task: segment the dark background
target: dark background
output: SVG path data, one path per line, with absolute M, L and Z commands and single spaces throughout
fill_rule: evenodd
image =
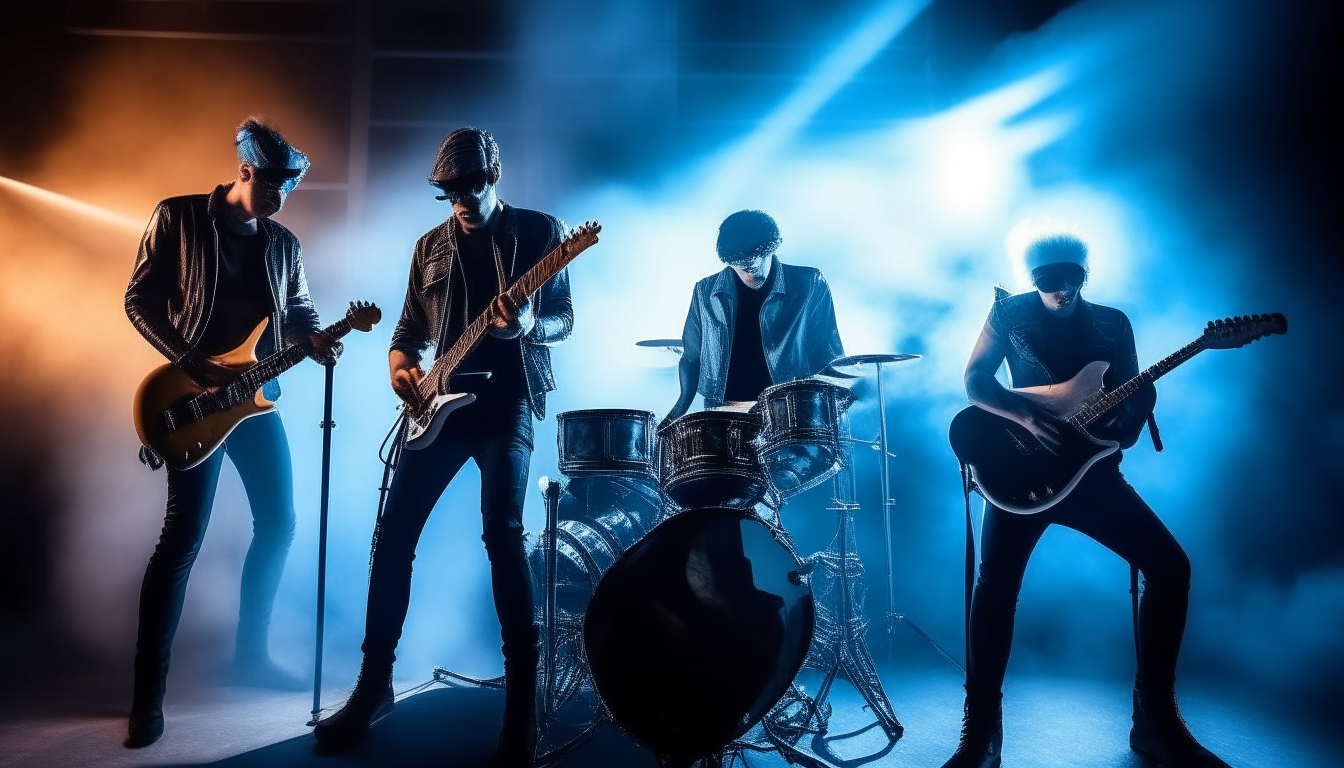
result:
M 118 711 L 128 700 L 136 588 L 162 516 L 163 479 L 138 466 L 127 406 L 136 382 L 157 360 L 126 323 L 119 304 L 144 218 L 161 197 L 207 190 L 234 172 L 230 131 L 250 113 L 271 117 L 314 161 L 313 171 L 279 217 L 302 238 L 314 297 L 332 320 L 348 298 L 376 298 L 390 317 L 369 339 L 352 338 L 341 371 L 328 647 L 330 676 L 353 678 L 362 620 L 365 565 L 379 468 L 372 452 L 392 416 L 383 358 L 414 238 L 444 216 L 422 181 L 438 139 L 469 123 L 492 129 L 504 151 L 503 195 L 513 203 L 605 223 L 610 245 L 574 267 L 579 330 L 556 354 L 561 387 L 549 410 L 622 405 L 664 411 L 676 395 L 672 369 L 630 356 L 633 337 L 677 335 L 692 280 L 718 268 L 709 249 L 717 221 L 736 208 L 766 206 L 780 218 L 788 260 L 821 265 L 832 281 L 848 352 L 921 352 L 927 360 L 887 381 L 896 463 L 896 603 L 948 649 L 960 649 L 960 496 L 944 428 L 964 399 L 958 376 L 994 283 L 1012 281 L 1001 243 L 1011 223 L 1098 194 L 1113 226 L 1095 238 L 1092 298 L 1123 307 L 1134 321 L 1145 365 L 1188 341 L 1213 316 L 1276 310 L 1289 314 L 1292 334 L 1194 363 L 1162 384 L 1158 413 L 1170 448 L 1159 458 L 1142 442 L 1126 461 L 1131 477 L 1190 552 L 1196 571 L 1182 676 L 1332 719 L 1344 676 L 1344 527 L 1336 498 L 1344 449 L 1338 346 L 1341 38 L 1335 2 L 1134 3 L 937 0 L 923 7 L 810 112 L 776 111 L 888 5 L 863 2 L 582 2 L 563 3 L 81 2 L 11 10 L 0 36 L 5 116 L 0 127 L 0 645 L 7 708 Z M 1044 541 L 1023 593 L 1014 669 L 1069 675 L 1129 675 L 1131 662 L 1124 564 L 1079 536 L 1056 531 Z M 451 490 L 425 535 L 400 675 L 443 662 L 485 673 L 499 664 L 470 478 Z M 941 177 L 912 181 L 946 114 L 1050 67 L 1057 57 L 1064 72 L 994 124 L 1007 135 L 1064 114 L 1067 118 L 1013 158 L 1014 180 L 973 220 L 917 221 L 912 213 Z M 177 645 L 177 680 L 207 680 L 228 651 L 249 521 L 237 479 L 224 481 Z M 300 531 L 277 612 L 276 655 L 296 668 L 310 663 L 320 372 L 290 373 L 282 405 L 295 450 Z M 885 634 L 886 577 L 874 460 L 860 456 L 860 550 L 867 564 L 870 643 L 901 665 L 943 663 L 902 629 Z M 831 524 L 816 493 L 785 510 L 804 549 L 824 547 Z M 904 149 L 893 175 L 911 197 L 881 198 L 868 150 L 889 133 Z M 779 123 L 793 125 L 757 165 L 733 170 L 757 138 Z M 540 426 L 533 478 L 554 472 L 553 419 Z M 863 383 L 855 431 L 876 432 L 871 382 Z M 540 498 L 529 499 L 528 528 L 540 527 Z

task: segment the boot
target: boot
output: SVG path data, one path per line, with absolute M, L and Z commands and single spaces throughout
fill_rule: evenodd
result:
M 497 742 L 495 764 L 496 768 L 530 768 L 533 763 L 537 739 L 536 695 L 538 658 L 535 641 L 530 646 L 516 653 L 514 658 L 505 658 L 505 700 L 503 724 Z
M 344 751 L 363 741 L 372 725 L 392 712 L 395 706 L 392 684 L 392 665 L 372 663 L 366 655 L 362 663 L 359 677 L 354 689 L 343 707 L 333 715 L 318 722 L 313 730 L 319 753 L 331 753 Z
M 1130 736 L 1130 745 L 1133 750 L 1158 768 L 1231 768 L 1226 763 L 1196 741 L 1190 732 L 1178 708 L 1174 691 L 1166 690 L 1160 693 L 1147 692 L 1136 685 L 1133 691 L 1133 725 Z
M 1001 692 L 988 696 L 973 696 L 968 692 L 964 707 L 964 717 L 958 747 L 942 768 L 1000 768 L 1003 737 L 1002 723 Z
M 134 749 L 148 746 L 159 740 L 164 731 L 164 719 L 162 711 L 162 704 L 166 689 L 167 664 L 161 664 L 150 670 L 137 658 L 131 710 L 128 725 L 128 734 L 123 746 Z

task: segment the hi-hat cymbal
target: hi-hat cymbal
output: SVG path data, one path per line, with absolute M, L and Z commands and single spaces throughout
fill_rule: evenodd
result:
M 645 347 L 676 349 L 680 349 L 684 347 L 682 339 L 678 338 L 666 338 L 662 339 L 642 339 L 635 342 L 636 346 Z
M 837 358 L 828 365 L 832 368 L 838 368 L 870 364 L 903 362 L 909 360 L 919 359 L 923 356 L 916 354 L 858 354 Z

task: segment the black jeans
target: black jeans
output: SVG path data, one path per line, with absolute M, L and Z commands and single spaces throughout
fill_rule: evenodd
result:
M 481 472 L 482 537 L 491 566 L 492 589 L 500 626 L 505 660 L 525 660 L 536 653 L 531 575 L 525 558 L 522 520 L 533 441 L 532 411 L 526 400 L 479 401 L 451 414 L 435 441 L 427 448 L 403 451 L 390 488 L 384 512 L 375 530 L 363 650 L 369 664 L 391 666 L 409 605 L 412 565 L 419 536 L 437 500 L 468 459 L 474 459 Z
M 223 459 L 226 454 L 236 467 L 244 485 L 253 516 L 253 537 L 243 566 L 236 653 L 238 660 L 249 661 L 265 658 L 271 611 L 295 528 L 291 459 L 287 440 L 280 415 L 274 411 L 242 421 L 227 439 L 224 446 L 190 471 L 167 470 L 168 495 L 165 520 L 160 538 L 147 566 L 140 595 L 138 640 L 135 665 L 137 692 L 142 686 L 159 684 L 167 673 L 172 643 L 180 619 L 188 578 L 206 532 Z
M 1011 647 L 1016 606 L 1025 568 L 1036 544 L 1048 526 L 1055 522 L 1087 535 L 1139 568 L 1144 580 L 1139 605 L 1138 638 L 1140 665 L 1137 681 L 1151 691 L 1170 690 L 1174 684 L 1176 663 L 1186 619 L 1190 576 L 1190 561 L 1177 541 L 1119 471 L 1118 462 L 1107 461 L 1095 466 L 1063 502 L 1037 515 L 1017 515 L 991 506 L 987 509 L 983 529 L 980 570 L 972 599 L 967 696 L 996 697 L 1001 689 Z

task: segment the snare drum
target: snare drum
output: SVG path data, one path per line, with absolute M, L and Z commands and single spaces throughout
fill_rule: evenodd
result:
M 763 391 L 758 405 L 762 420 L 762 434 L 758 444 L 760 461 L 775 490 L 783 497 L 793 496 L 819 484 L 839 471 L 842 458 L 840 424 L 841 415 L 855 399 L 847 389 L 816 379 L 808 378 L 775 385 Z
M 682 416 L 660 430 L 660 481 L 667 496 L 682 507 L 716 506 L 738 508 L 751 507 L 765 496 L 768 484 L 752 443 L 760 436 L 761 422 L 758 414 L 727 411 L 702 411 Z
M 557 413 L 558 467 L 560 472 L 570 478 L 594 474 L 613 475 L 656 475 L 655 463 L 657 438 L 655 415 L 650 411 L 627 409 L 590 409 Z

